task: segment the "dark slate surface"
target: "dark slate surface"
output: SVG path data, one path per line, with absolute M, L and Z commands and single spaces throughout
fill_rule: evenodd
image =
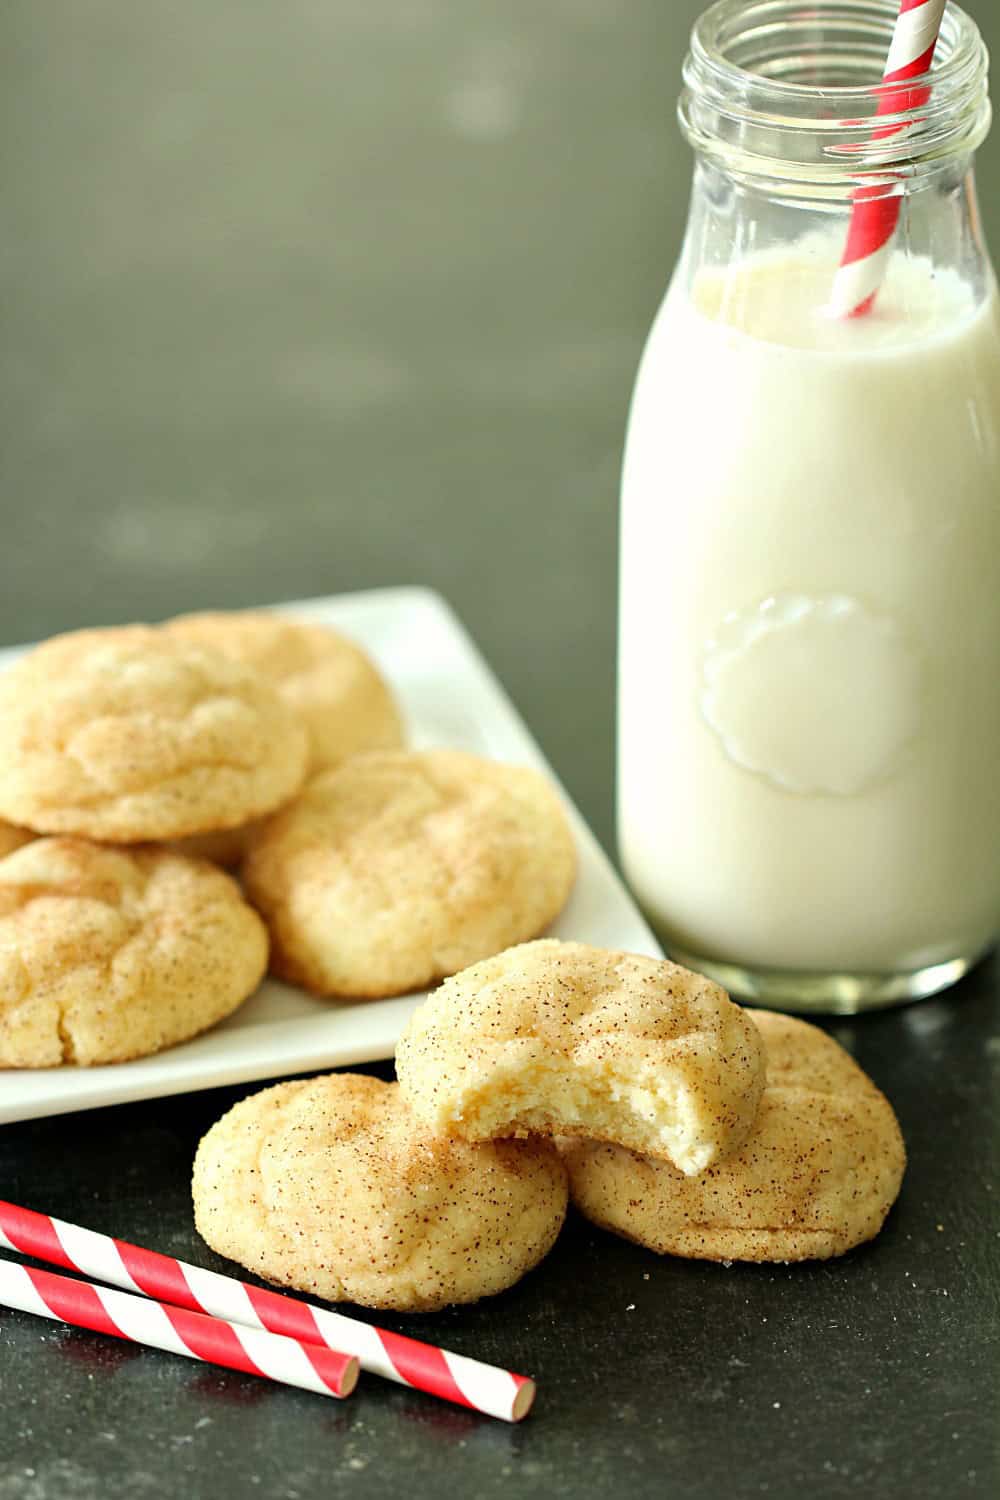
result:
M 470 624 L 598 832 L 610 844 L 616 473 L 627 397 L 640 343 L 678 244 L 690 163 L 671 123 L 681 51 L 696 5 L 689 0 L 222 0 L 134 6 L 122 0 L 7 0 L 0 16 L 3 355 L 0 364 L 0 639 L 15 641 L 76 625 L 416 580 L 442 588 Z M 343 1406 L 0 1311 L 0 1500 L 392 1493 L 517 1496 L 986 1495 L 996 1491 L 999 1219 L 994 1094 L 1000 1047 L 1000 976 L 990 963 L 945 999 L 832 1028 L 893 1098 L 910 1146 L 911 1164 L 901 1202 L 877 1244 L 824 1267 L 724 1268 L 660 1260 L 572 1221 L 550 1259 L 518 1288 L 482 1307 L 392 1325 L 538 1375 L 536 1414 L 515 1430 L 368 1379 Z M 243 1091 L 233 1089 L 0 1130 L 0 1191 L 18 1201 L 213 1265 L 193 1234 L 186 1184 L 198 1134 Z M 1000 237 L 1000 140 L 982 152 L 981 191 L 987 226 Z M 978 5 L 989 40 L 1000 38 L 994 7 Z
M 160 1495 L 305 1497 L 317 1492 L 370 1496 L 447 1491 L 459 1496 L 605 1497 L 627 1488 L 634 1496 L 985 1496 L 994 1492 L 1000 1223 L 990 1122 L 1000 1051 L 997 967 L 989 963 L 946 999 L 833 1027 L 833 1032 L 892 1095 L 909 1145 L 910 1167 L 900 1201 L 878 1241 L 838 1261 L 810 1266 L 716 1266 L 659 1258 L 572 1219 L 544 1265 L 508 1293 L 473 1308 L 409 1319 L 383 1318 L 387 1326 L 536 1375 L 541 1389 L 533 1415 L 516 1429 L 367 1377 L 343 1406 L 13 1314 L 0 1314 L 3 1437 L 0 1441 L 0 1496 L 23 1500 Z M 194 1234 L 188 1190 L 191 1157 L 202 1131 L 246 1090 L 232 1089 L 8 1127 L 0 1133 L 0 1181 L 13 1199 L 224 1271 Z

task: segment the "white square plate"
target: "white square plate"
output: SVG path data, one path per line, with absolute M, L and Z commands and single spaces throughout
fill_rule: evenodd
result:
M 391 1057 L 400 1030 L 423 994 L 377 1002 L 345 1003 L 319 1001 L 292 987 L 268 979 L 245 1005 L 212 1031 L 146 1059 L 108 1067 L 0 1071 L 0 1123 L 330 1067 L 350 1065 Z M 372 591 L 281 606 L 282 612 L 340 628 L 368 649 L 388 676 L 403 706 L 412 743 L 417 747 L 454 746 L 513 763 L 533 765 L 552 776 L 543 755 L 459 620 L 439 595 L 419 587 Z M 552 936 L 659 956 L 657 943 L 580 813 L 568 804 L 580 856 L 579 876 L 569 903 L 550 931 Z M 17 648 L 0 651 L 0 668 L 17 656 Z

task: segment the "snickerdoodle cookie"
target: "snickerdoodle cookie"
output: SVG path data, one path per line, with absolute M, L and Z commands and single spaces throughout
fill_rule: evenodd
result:
M 331 768 L 355 754 L 370 750 L 398 748 L 405 740 L 399 711 L 389 688 L 370 657 L 351 640 L 329 627 L 290 619 L 267 611 L 239 611 L 231 613 L 217 612 L 183 616 L 168 622 L 165 628 L 173 636 L 201 644 L 248 665 L 269 681 L 304 722 L 310 741 L 310 774 Z
M 747 1138 L 764 1084 L 764 1054 L 757 1028 L 717 985 L 670 962 L 573 943 L 543 941 L 522 945 L 477 964 L 446 982 L 416 1010 L 399 1040 L 395 1064 L 403 1094 L 429 1130 L 476 1140 L 526 1133 L 583 1135 L 608 1140 L 667 1159 L 687 1174 L 698 1173 Z
M 0 859 L 37 837 L 33 832 L 13 825 L 0 820 Z
M 843 1049 L 816 1027 L 769 1011 L 751 1013 L 768 1047 L 767 1083 L 752 1133 L 742 1148 L 691 1180 L 670 1166 L 597 1141 L 562 1141 L 575 1203 L 591 1221 L 661 1253 L 715 1260 L 788 1261 L 840 1255 L 877 1234 L 899 1191 L 905 1165 L 904 1144 L 891 1105 Z
M 266 967 L 267 939 L 262 922 L 242 898 L 235 883 L 211 865 L 157 849 L 114 850 L 73 838 L 42 838 L 0 860 L 0 1068 L 110 1063 L 151 1053 L 195 1035 L 230 1013 L 255 989 Z
M 254 672 L 224 656 L 142 625 L 60 635 L 33 650 L 0 676 L 0 815 L 40 831 L 79 834 L 114 843 L 173 838 L 242 824 L 288 800 L 303 782 L 307 756 L 306 731 L 275 690 Z
M 305 1081 L 280 1084 L 241 1101 L 201 1141 L 194 1164 L 193 1191 L 196 1227 L 210 1246 L 262 1278 L 332 1301 L 350 1300 L 374 1308 L 414 1311 L 473 1301 L 509 1287 L 540 1261 L 553 1244 L 566 1214 L 566 1171 L 550 1143 L 513 1141 L 475 1145 L 427 1136 L 392 1085 L 360 1075 L 336 1074 Z
M 378 752 L 354 758 L 311 782 L 295 802 L 266 823 L 253 842 L 242 872 L 246 888 L 271 928 L 275 971 L 322 996 L 378 997 L 419 989 L 510 943 L 536 935 L 559 913 L 568 896 L 577 866 L 573 840 L 557 793 L 540 774 L 451 749 L 420 752 Z

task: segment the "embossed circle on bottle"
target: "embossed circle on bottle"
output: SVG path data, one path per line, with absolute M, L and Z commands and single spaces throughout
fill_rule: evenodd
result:
M 897 623 L 848 596 L 783 594 L 769 597 L 747 611 L 727 615 L 704 650 L 700 710 L 731 761 L 787 791 L 851 796 L 892 774 L 919 728 L 921 693 L 919 660 Z

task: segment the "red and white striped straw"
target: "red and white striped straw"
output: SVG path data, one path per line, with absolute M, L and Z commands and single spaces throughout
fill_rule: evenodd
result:
M 856 192 L 842 261 L 834 279 L 829 311 L 838 317 L 859 316 L 869 313 L 885 274 L 900 213 L 900 196 L 884 196 L 881 187 L 861 187 Z M 883 76 L 883 84 L 896 85 L 929 72 L 947 0 L 901 0 Z M 921 106 L 930 97 L 931 89 L 926 85 L 904 92 L 893 86 L 881 92 L 877 114 L 881 115 L 898 113 Z M 900 122 L 874 131 L 875 140 L 891 137 L 904 128 Z
M 0 1246 L 171 1304 L 173 1309 L 183 1308 L 212 1315 L 239 1325 L 242 1331 L 263 1330 L 358 1358 L 364 1370 L 499 1419 L 515 1422 L 526 1416 L 534 1400 L 535 1383 L 527 1378 L 278 1293 L 272 1292 L 0 1200 Z
M 337 1398 L 349 1396 L 358 1382 L 359 1360 L 324 1348 L 138 1296 L 0 1259 L 0 1304 L 162 1350 Z

